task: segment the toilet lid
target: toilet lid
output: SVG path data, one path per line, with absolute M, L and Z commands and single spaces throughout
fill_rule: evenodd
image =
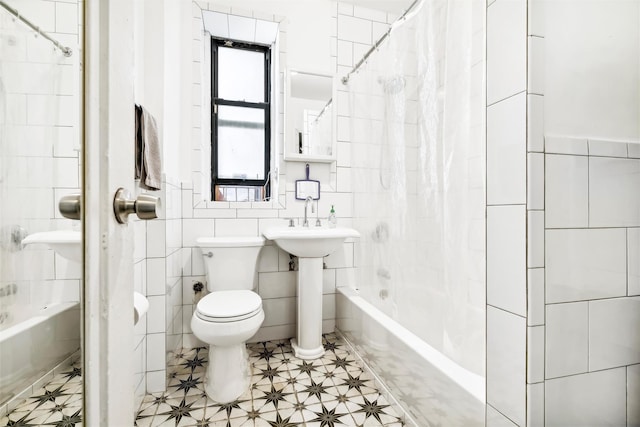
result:
M 249 290 L 236 290 L 232 291 L 216 291 L 207 295 L 198 302 L 197 307 L 197 314 L 201 317 L 215 321 L 220 321 L 241 320 L 252 316 L 261 310 L 262 306 L 262 301 L 259 295 Z

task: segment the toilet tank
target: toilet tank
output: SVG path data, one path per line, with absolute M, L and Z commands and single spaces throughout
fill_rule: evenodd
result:
M 258 255 L 264 244 L 264 238 L 260 237 L 201 237 L 196 240 L 196 244 L 201 250 L 206 271 L 207 283 L 207 288 L 210 292 L 226 290 L 251 290 L 255 288 L 255 283 Z

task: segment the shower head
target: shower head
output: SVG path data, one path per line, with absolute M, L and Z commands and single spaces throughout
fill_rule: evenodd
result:
M 403 91 L 406 85 L 406 81 L 404 77 L 400 75 L 394 75 L 387 77 L 379 77 L 377 82 L 383 85 L 383 89 L 385 93 L 393 95 L 397 94 Z

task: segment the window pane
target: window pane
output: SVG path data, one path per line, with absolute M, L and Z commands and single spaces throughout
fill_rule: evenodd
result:
M 234 48 L 228 48 L 220 46 L 218 49 L 218 97 L 228 100 L 232 100 L 252 102 L 265 102 L 265 57 L 263 52 L 258 52 Z
M 225 179 L 264 179 L 265 129 L 265 111 L 261 109 L 218 105 L 218 177 Z

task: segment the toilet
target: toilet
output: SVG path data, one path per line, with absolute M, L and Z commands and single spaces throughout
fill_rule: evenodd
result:
M 213 400 L 220 403 L 226 403 L 234 401 L 249 389 L 251 373 L 248 353 L 246 349 L 246 341 L 256 333 L 263 322 L 264 316 L 261 297 L 253 291 L 256 278 L 256 269 L 259 252 L 264 244 L 263 237 L 203 237 L 196 240 L 197 246 L 201 249 L 206 271 L 208 294 L 199 301 L 191 321 L 191 328 L 197 338 L 209 345 L 209 360 L 204 383 L 206 394 Z

